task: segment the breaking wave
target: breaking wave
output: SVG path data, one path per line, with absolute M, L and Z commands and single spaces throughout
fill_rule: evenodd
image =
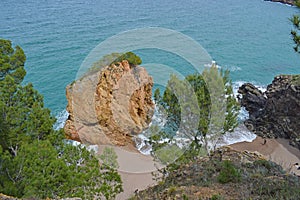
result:
M 236 143 L 243 142 L 252 142 L 256 137 L 256 135 L 248 130 L 243 124 L 243 120 L 244 122 L 249 116 L 249 115 L 246 109 L 242 107 L 238 116 L 239 126 L 235 128 L 233 132 L 230 132 L 226 133 L 220 137 L 216 145 L 218 147 L 229 145 Z M 137 138 L 138 138 L 136 144 L 137 149 L 143 154 L 148 155 L 151 153 L 151 146 L 148 142 L 149 140 L 147 136 L 149 135 L 149 130 L 145 130 L 145 131 L 138 135 Z M 152 120 L 151 124 L 152 123 L 158 124 L 160 128 L 166 123 L 166 119 L 156 108 Z M 233 83 L 233 91 L 236 98 L 237 98 L 238 94 L 238 88 L 245 83 L 247 82 L 244 81 L 237 81 Z M 254 83 L 255 86 L 259 88 L 262 92 L 266 92 L 266 86 Z M 185 143 L 188 143 L 187 138 L 175 138 L 175 141 L 181 141 L 182 143 L 183 139 Z M 208 141 L 208 146 L 212 146 L 211 142 Z M 182 146 L 179 142 L 178 146 Z
M 256 137 L 256 135 L 247 130 L 247 128 L 241 123 L 246 120 L 249 116 L 248 112 L 242 107 L 239 114 L 238 119 L 240 124 L 233 132 L 229 132 L 225 134 L 219 139 L 217 143 L 217 147 L 223 146 L 245 141 L 249 142 L 253 141 Z M 149 128 L 140 134 L 135 138 L 137 148 L 141 153 L 149 156 L 152 150 L 151 146 L 148 141 L 149 141 L 150 132 Z M 166 121 L 166 117 L 156 108 L 149 127 L 152 125 L 157 125 L 160 129 L 165 125 Z M 57 130 L 64 127 L 65 121 L 67 120 L 69 113 L 64 109 L 56 116 L 57 120 L 54 125 L 54 129 Z M 233 83 L 233 90 L 236 98 L 238 94 L 238 89 L 242 84 L 247 83 L 244 81 L 237 81 Z M 181 146 L 182 140 L 184 143 L 188 143 L 187 138 L 175 138 L 175 141 L 178 141 L 177 146 Z M 253 84 L 257 87 L 263 92 L 266 90 L 266 86 L 257 84 Z
M 63 109 L 65 110 L 63 110 L 56 115 L 56 120 L 57 118 L 56 122 L 53 127 L 56 130 L 58 130 L 64 127 L 64 125 L 69 115 L 70 114 L 66 111 L 68 110 Z

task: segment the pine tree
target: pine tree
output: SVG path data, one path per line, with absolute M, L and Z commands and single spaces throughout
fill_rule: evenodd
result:
M 208 141 L 212 142 L 214 148 L 219 137 L 227 131 L 232 131 L 238 125 L 237 118 L 239 107 L 237 102 L 233 94 L 232 85 L 229 79 L 229 72 L 220 72 L 215 65 L 203 71 L 202 75 L 198 74 L 193 74 L 186 77 L 185 80 L 179 80 L 175 75 L 171 75 L 166 90 L 161 98 L 158 91 L 155 92 L 155 99 L 160 99 L 159 106 L 162 106 L 168 115 L 166 125 L 163 130 L 172 130 L 173 134 L 178 131 L 181 135 L 181 137 L 188 137 L 192 142 L 193 148 L 201 148 L 201 144 L 204 144 L 205 149 L 209 152 Z
M 294 27 L 294 30 L 291 31 L 291 35 L 293 40 L 295 44 L 294 48 L 295 52 L 296 52 L 300 53 L 299 49 L 300 45 L 300 34 L 299 36 L 298 31 L 300 31 L 300 20 L 299 15 L 293 15 L 293 16 L 290 20 L 292 23 Z M 298 7 L 300 7 L 300 2 L 298 1 L 296 1 L 295 5 Z
M 127 52 L 123 54 L 118 57 L 114 62 L 120 62 L 124 60 L 127 60 L 130 64 L 134 66 L 139 65 L 143 62 L 142 61 L 141 58 L 132 52 Z
M 56 120 L 50 113 L 50 109 L 44 108 L 43 97 L 33 87 L 31 83 L 24 86 L 21 83 L 26 73 L 24 69 L 25 55 L 22 49 L 17 46 L 14 50 L 11 46 L 11 42 L 6 40 L 0 40 L 0 151 L 0 192 L 17 197 L 44 199 L 48 197 L 55 199 L 69 197 L 80 197 L 84 199 L 104 198 L 109 199 L 113 198 L 122 191 L 122 182 L 120 177 L 116 170 L 112 168 L 101 166 L 98 159 L 91 153 L 81 146 L 73 146 L 64 142 L 62 130 L 57 131 L 52 128 Z

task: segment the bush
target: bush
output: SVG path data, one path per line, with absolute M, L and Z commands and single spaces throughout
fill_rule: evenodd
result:
M 223 200 L 224 199 L 221 195 L 217 194 L 213 194 L 215 195 L 212 195 L 211 200 Z
M 126 53 L 125 53 L 118 57 L 114 62 L 120 62 L 124 60 L 126 60 L 130 63 L 129 64 L 136 66 L 134 65 L 140 65 L 142 62 L 141 58 L 132 52 L 128 52 Z
M 272 167 L 271 163 L 269 162 L 271 161 L 263 160 L 258 160 L 254 161 L 254 166 L 260 166 L 264 167 L 268 170 L 270 170 Z
M 240 173 L 235 167 L 232 163 L 231 161 L 225 160 L 222 164 L 222 168 L 218 177 L 218 181 L 221 183 L 235 182 L 239 182 L 241 179 L 241 175 Z

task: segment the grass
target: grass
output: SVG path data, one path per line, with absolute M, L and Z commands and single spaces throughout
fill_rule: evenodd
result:
M 218 180 L 219 182 L 225 184 L 223 183 L 236 182 L 240 182 L 241 180 L 241 175 L 239 171 L 233 164 L 231 161 L 225 160 L 222 164 L 222 168 L 218 177 Z
M 295 85 L 299 86 L 300 84 L 300 75 L 292 75 L 292 79 L 291 83 L 294 85 Z

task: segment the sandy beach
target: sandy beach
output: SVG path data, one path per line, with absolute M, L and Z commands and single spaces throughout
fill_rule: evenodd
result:
M 153 178 L 152 172 L 156 172 L 158 167 L 160 168 L 164 166 L 154 161 L 152 156 L 148 155 L 144 155 L 137 151 L 130 150 L 126 147 L 121 147 L 106 145 L 101 145 L 98 152 L 100 155 L 105 147 L 112 147 L 117 155 L 117 161 L 119 166 L 118 171 L 121 176 L 123 183 L 123 190 L 125 191 L 116 196 L 116 200 L 122 200 L 127 199 L 134 195 L 134 192 L 146 189 L 147 187 L 152 186 L 156 184 L 156 182 Z
M 295 166 L 293 165 L 296 163 L 300 163 L 300 150 L 293 147 L 288 144 L 288 140 L 284 139 L 267 139 L 265 145 L 264 143 L 264 139 L 260 137 L 257 137 L 254 141 L 250 142 L 242 142 L 230 145 L 232 147 L 237 150 L 241 151 L 248 150 L 246 151 L 258 152 L 263 155 L 264 155 L 266 159 L 269 159 L 274 162 L 280 165 L 288 172 L 293 173 L 299 176 L 300 176 L 300 170 L 297 170 Z
M 153 158 L 150 156 L 144 155 L 136 151 L 128 150 L 128 148 L 125 148 L 113 146 L 107 146 L 109 147 L 113 147 L 118 157 L 117 160 L 119 165 L 118 172 L 120 173 L 123 183 L 123 187 L 124 191 L 117 196 L 116 200 L 122 200 L 127 199 L 134 195 L 135 191 L 143 190 L 150 186 L 156 185 L 156 181 L 153 178 L 152 172 L 157 171 L 157 167 L 161 167 L 163 166 L 153 161 Z M 264 145 L 264 138 L 258 137 L 251 142 L 242 142 L 229 145 L 234 149 L 241 151 L 248 151 L 257 152 L 263 155 L 267 159 L 271 160 L 282 166 L 288 172 L 293 173 L 300 176 L 300 170 L 298 170 L 293 166 L 296 162 L 300 163 L 300 150 L 293 147 L 288 144 L 288 140 L 282 139 L 267 139 Z M 98 153 L 102 154 L 101 153 L 105 147 L 105 145 L 100 145 Z

